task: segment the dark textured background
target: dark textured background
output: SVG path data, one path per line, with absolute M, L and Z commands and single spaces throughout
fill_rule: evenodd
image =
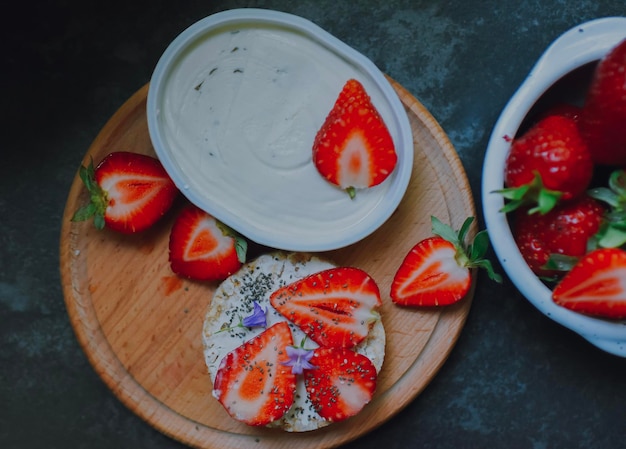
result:
M 186 27 L 213 12 L 240 7 L 259 7 L 286 11 L 308 18 L 373 60 L 382 70 L 397 80 L 428 108 L 450 137 L 466 169 L 478 207 L 482 160 L 489 135 L 498 115 L 544 49 L 562 32 L 592 18 L 626 14 L 625 0 L 572 2 L 552 0 L 510 1 L 279 1 L 122 1 L 96 2 L 68 0 L 12 3 L 14 11 L 3 8 L 1 89 L 2 138 L 0 164 L 0 448 L 178 448 L 182 445 L 153 429 L 123 406 L 95 374 L 75 338 L 66 313 L 59 277 L 58 245 L 62 214 L 70 183 L 90 143 L 111 115 L 137 90 L 149 81 L 154 65 L 169 42 Z M 548 320 L 523 299 L 508 280 L 500 286 L 480 277 L 474 303 L 465 328 L 449 359 L 425 391 L 405 409 L 375 431 L 345 447 L 376 448 L 613 448 L 626 448 L 626 360 L 601 352 L 568 330 Z

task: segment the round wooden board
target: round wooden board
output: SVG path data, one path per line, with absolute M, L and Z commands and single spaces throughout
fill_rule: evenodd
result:
M 312 432 L 294 434 L 276 430 L 249 427 L 232 420 L 211 394 L 211 382 L 203 359 L 201 336 L 202 320 L 217 284 L 194 282 L 177 278 L 170 270 L 168 260 L 169 231 L 177 208 L 152 229 L 139 235 L 125 236 L 107 230 L 97 231 L 91 222 L 74 223 L 69 220 L 76 209 L 89 200 L 78 175 L 71 186 L 64 214 L 60 242 L 60 270 L 68 314 L 78 339 L 95 370 L 118 398 L 135 413 L 160 431 L 192 447 L 207 448 L 330 448 L 364 435 L 401 410 L 423 390 L 446 360 L 462 329 L 470 308 L 475 282 L 466 298 L 450 308 L 412 309 L 395 306 L 389 298 L 389 290 L 395 271 L 414 244 L 431 234 L 430 216 L 434 215 L 458 229 L 467 216 L 475 216 L 473 198 L 462 164 L 444 132 L 424 107 L 402 87 L 390 79 L 407 111 L 413 132 L 415 154 L 412 178 L 407 192 L 397 210 L 383 226 L 368 238 L 346 248 L 322 254 L 339 265 L 352 265 L 366 270 L 378 283 L 383 299 L 382 316 L 387 335 L 386 357 L 373 401 L 356 417 Z M 99 162 L 108 152 L 124 150 L 154 155 L 147 128 L 145 109 L 148 88 L 147 84 L 130 98 L 109 121 L 94 140 L 82 163 Z M 474 223 L 470 237 L 477 231 Z

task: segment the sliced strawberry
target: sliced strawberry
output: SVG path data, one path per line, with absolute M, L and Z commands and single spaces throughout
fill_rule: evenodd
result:
M 473 217 L 467 219 L 458 233 L 432 216 L 434 236 L 425 239 L 417 243 L 409 252 L 396 272 L 391 287 L 390 295 L 393 302 L 399 305 L 408 306 L 441 306 L 453 304 L 463 298 L 468 291 L 471 284 L 471 276 L 470 267 L 481 267 L 486 269 L 491 279 L 500 282 L 500 276 L 494 273 L 490 262 L 483 258 L 488 246 L 488 235 L 483 231 L 477 234 L 471 247 L 465 244 L 465 238 Z
M 81 166 L 79 174 L 90 194 L 90 203 L 77 211 L 72 219 L 74 221 L 82 221 L 93 217 L 95 226 L 99 229 L 106 227 L 122 233 L 135 233 L 149 228 L 169 210 L 179 191 L 162 166 L 158 159 L 142 154 L 127 152 L 112 152 L 105 157 L 95 169 L 92 162 L 88 167 Z
M 273 292 L 270 297 L 270 302 L 274 308 L 300 328 L 314 341 L 322 346 L 343 347 L 349 348 L 355 346 L 365 338 L 376 320 L 381 319 L 376 309 L 382 305 L 379 289 L 374 280 L 365 271 L 351 267 L 339 267 L 322 271 L 285 286 Z
M 212 216 L 190 203 L 178 215 L 171 231 L 169 245 L 169 260 L 172 271 L 178 275 L 192 279 L 212 281 L 224 279 L 239 269 L 245 260 L 246 246 L 245 240 L 219 222 Z
M 621 319 L 626 318 L 626 251 L 618 248 L 600 249 L 591 252 L 579 261 L 554 289 L 552 297 L 556 304 L 577 312 L 612 319 Z
M 320 347 L 315 350 L 310 362 L 315 368 L 304 371 L 305 386 L 310 400 L 320 416 L 329 421 L 338 422 L 355 415 L 361 411 L 371 400 L 375 391 L 377 382 L 377 372 L 371 361 L 365 356 L 345 348 L 336 348 Z
M 371 187 L 382 183 L 393 171 L 397 161 L 397 156 L 392 138 L 386 126 L 361 83 L 354 79 L 350 79 L 345 84 L 328 116 L 315 137 L 313 148 L 313 161 L 320 174 L 331 183 L 347 190 L 351 197 L 355 196 L 356 189 Z
M 467 267 L 459 265 L 456 260 L 456 249 L 452 243 L 440 237 L 431 237 L 421 241 L 413 247 L 404 260 L 396 274 L 392 285 L 391 298 L 396 304 L 426 306 L 451 304 L 461 299 L 468 291 L 471 281 L 470 271 Z
M 214 381 L 213 394 L 233 418 L 250 425 L 263 426 L 281 418 L 293 404 L 296 385 L 296 376 L 289 367 L 284 365 L 288 360 L 286 348 L 294 344 L 289 324 L 283 321 L 275 324 L 229 353 L 222 359 Z
M 626 122 L 626 38 L 613 48 L 598 64 L 595 70 L 581 116 L 580 123 L 582 134 L 589 146 L 591 155 L 595 163 L 609 165 L 621 165 L 626 164 L 626 134 L 623 129 Z

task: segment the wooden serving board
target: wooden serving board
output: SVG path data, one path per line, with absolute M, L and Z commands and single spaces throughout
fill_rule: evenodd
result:
M 107 230 L 97 231 L 91 222 L 74 223 L 69 220 L 76 209 L 89 200 L 78 175 L 71 186 L 64 215 L 60 240 L 60 270 L 68 314 L 78 339 L 94 368 L 106 384 L 125 405 L 158 430 L 190 446 L 200 448 L 331 448 L 364 435 L 401 410 L 423 390 L 446 360 L 462 329 L 469 311 L 474 289 L 460 302 L 448 308 L 412 309 L 395 306 L 389 298 L 389 290 L 395 271 L 414 244 L 431 234 L 431 214 L 459 229 L 466 217 L 475 215 L 473 199 L 463 167 L 446 135 L 428 111 L 402 87 L 391 81 L 407 111 L 413 132 L 415 156 L 412 178 L 406 194 L 397 210 L 381 228 L 362 241 L 343 249 L 322 254 L 339 265 L 352 265 L 366 270 L 378 283 L 383 299 L 382 316 L 387 335 L 386 357 L 373 401 L 356 417 L 313 432 L 294 434 L 276 430 L 249 427 L 234 421 L 211 395 L 212 385 L 203 359 L 201 333 L 204 314 L 217 285 L 180 279 L 170 271 L 168 260 L 169 232 L 176 210 L 150 230 L 139 235 L 125 236 Z M 147 84 L 130 98 L 105 125 L 87 152 L 82 163 L 99 162 L 108 152 L 124 150 L 154 155 L 146 123 Z M 469 236 L 477 232 L 475 224 Z

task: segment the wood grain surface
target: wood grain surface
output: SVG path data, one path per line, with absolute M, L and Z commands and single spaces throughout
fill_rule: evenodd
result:
M 78 340 L 98 375 L 126 406 L 158 430 L 190 446 L 200 448 L 326 448 L 335 447 L 364 435 L 399 412 L 423 390 L 446 360 L 462 329 L 470 308 L 474 289 L 459 303 L 448 308 L 430 309 L 411 309 L 394 306 L 389 298 L 389 289 L 395 272 L 406 254 L 417 241 L 431 234 L 431 214 L 458 229 L 466 217 L 475 215 L 473 199 L 466 176 L 457 154 L 437 122 L 419 102 L 398 84 L 390 80 L 406 109 L 412 128 L 415 154 L 412 178 L 406 194 L 398 208 L 382 227 L 364 240 L 345 248 L 322 254 L 338 265 L 352 265 L 366 270 L 378 283 L 383 299 L 382 315 L 387 335 L 386 356 L 374 400 L 356 417 L 317 431 L 295 434 L 270 429 L 249 427 L 233 420 L 211 395 L 211 382 L 203 360 L 201 331 L 204 314 L 217 285 L 180 279 L 171 272 L 168 261 L 169 230 L 179 204 L 152 229 L 139 235 L 125 236 L 107 230 L 97 231 L 90 222 L 74 223 L 69 220 L 76 209 L 89 199 L 77 175 L 68 195 L 60 239 L 60 271 L 68 314 Z M 82 164 L 97 163 L 109 152 L 123 150 L 154 155 L 147 127 L 145 108 L 148 85 L 133 95 L 113 116 L 98 135 L 84 157 Z M 477 232 L 474 224 L 470 236 Z

